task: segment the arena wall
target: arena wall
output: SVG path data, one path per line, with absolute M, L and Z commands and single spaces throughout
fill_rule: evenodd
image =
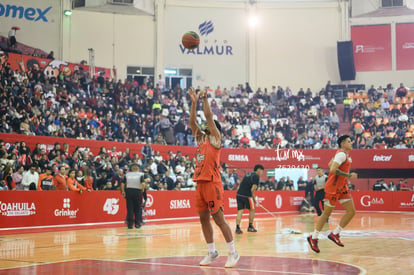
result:
M 184 67 L 193 69 L 193 85 L 216 87 L 218 85 L 229 88 L 235 84 L 250 81 L 254 88 L 261 87 L 270 89 L 272 85 L 290 86 L 295 93 L 300 88 L 310 88 L 314 91 L 319 90 L 329 79 L 334 83 L 340 83 L 337 64 L 336 41 L 349 39 L 347 25 L 386 24 L 395 24 L 401 22 L 414 22 L 413 18 L 409 16 L 374 18 L 351 18 L 348 23 L 343 5 L 335 1 L 309 1 L 305 2 L 291 1 L 260 2 L 254 6 L 244 2 L 192 1 L 175 0 L 167 1 L 159 1 L 162 5 L 156 9 L 156 16 L 111 14 L 75 9 L 71 17 L 62 15 L 64 10 L 70 8 L 70 1 L 66 0 L 57 1 L 47 0 L 34 1 L 16 0 L 2 0 L 0 4 L 0 23 L 3 29 L 2 35 L 7 36 L 8 31 L 13 25 L 22 28 L 17 33 L 18 41 L 47 51 L 54 50 L 57 58 L 71 62 L 77 62 L 88 59 L 88 48 L 95 49 L 95 65 L 110 68 L 114 65 L 118 70 L 118 78 L 125 79 L 127 65 L 137 65 L 155 67 L 155 72 L 162 72 L 165 67 Z M 393 67 L 392 71 L 368 72 L 357 72 L 357 80 L 346 83 L 383 85 L 391 81 L 395 86 L 402 82 L 409 86 L 414 86 L 411 78 L 412 70 L 395 71 L 395 54 L 393 50 Z M 191 30 L 200 31 L 199 26 L 203 23 L 210 23 L 214 28 L 213 32 L 202 34 L 200 53 L 187 53 L 180 48 L 180 37 L 186 31 Z M 44 19 L 37 14 L 27 17 L 24 12 L 28 8 L 44 10 L 50 7 Z M 259 22 L 255 29 L 250 29 L 247 25 L 249 14 L 256 14 Z M 373 7 L 357 7 L 362 12 Z M 395 36 L 393 32 L 391 44 L 395 45 Z M 6 17 L 7 4 L 10 11 Z

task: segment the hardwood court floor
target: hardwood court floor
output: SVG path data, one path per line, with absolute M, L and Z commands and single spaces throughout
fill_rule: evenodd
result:
M 266 216 L 257 216 L 255 223 L 259 232 L 235 235 L 235 243 L 241 257 L 238 265 L 232 269 L 223 269 L 227 254 L 227 247 L 215 226 L 216 247 L 222 256 L 209 267 L 199 267 L 198 264 L 207 251 L 198 222 L 151 225 L 151 221 L 140 229 L 129 230 L 123 227 L 49 232 L 12 235 L 3 235 L 0 239 L 0 275 L 7 274 L 413 274 L 414 266 L 414 213 L 384 213 L 366 212 L 357 214 L 351 223 L 341 235 L 346 247 L 340 248 L 326 238 L 327 232 L 323 232 L 320 242 L 320 255 L 310 251 L 306 240 L 307 232 L 313 231 L 314 215 L 295 215 L 281 216 L 281 220 Z M 335 213 L 325 227 L 326 231 L 336 226 L 342 213 Z M 287 227 L 298 229 L 305 233 L 297 235 L 282 232 Z M 233 230 L 235 226 L 235 220 L 231 218 L 227 220 Z M 242 229 L 246 232 L 247 220 L 243 218 Z

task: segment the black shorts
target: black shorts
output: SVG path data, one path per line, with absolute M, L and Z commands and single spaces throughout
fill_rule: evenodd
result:
M 238 196 L 237 197 L 237 208 L 238 210 L 249 209 L 255 209 L 253 199 L 252 197 L 246 198 Z
M 15 36 L 11 36 L 10 39 L 10 44 L 11 46 L 16 45 L 16 41 L 17 43 Z

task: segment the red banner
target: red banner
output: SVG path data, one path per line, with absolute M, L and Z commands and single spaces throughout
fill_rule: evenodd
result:
M 370 191 L 362 191 L 358 192 L 352 192 L 354 203 L 357 210 L 366 211 L 392 211 L 390 210 L 396 211 L 393 206 L 393 202 L 396 194 L 400 194 L 400 192 L 396 193 L 392 192 Z
M 411 192 L 405 191 L 403 192 L 398 192 L 398 195 L 395 195 L 394 198 L 393 203 L 393 207 L 392 207 L 394 211 L 407 211 L 414 212 L 414 192 Z
M 180 218 L 197 217 L 198 215 L 195 209 L 195 191 L 156 191 L 154 192 L 148 192 L 147 196 L 148 198 L 146 206 L 146 218 L 150 220 L 153 219 L 169 219 L 173 220 Z M 281 192 L 277 191 L 270 192 L 266 191 L 257 191 L 255 194 L 258 202 L 270 211 L 278 212 L 299 211 L 299 207 L 304 197 L 304 192 L 294 191 L 285 191 Z M 237 214 L 236 191 L 225 191 L 224 208 L 226 215 Z M 257 206 L 256 211 L 258 213 L 265 213 L 265 210 Z
M 26 71 L 30 70 L 34 67 L 41 71 L 48 77 L 54 76 L 57 77 L 61 71 L 66 76 L 71 76 L 74 71 L 82 68 L 89 73 L 89 66 L 61 61 L 57 60 L 53 60 L 44 58 L 35 57 L 28 55 L 24 55 L 12 53 L 8 53 L 8 60 L 3 60 L 10 63 L 10 67 L 14 70 L 22 71 Z M 94 76 L 101 75 L 105 77 L 111 78 L 111 70 L 106 68 L 99 67 L 95 67 Z
M 410 70 L 414 69 L 414 24 L 396 24 L 396 50 L 397 70 Z
M 180 218 L 197 218 L 197 213 L 195 210 L 195 191 L 157 191 L 153 192 L 148 192 L 148 199 L 146 207 L 146 220 L 156 219 L 154 220 L 165 219 L 176 220 Z M 357 211 L 414 211 L 414 192 L 402 191 L 388 191 L 384 192 L 380 191 L 351 191 L 355 206 Z M 304 197 L 304 191 L 256 191 L 255 193 L 257 202 L 272 212 L 298 212 Z M 237 215 L 237 210 L 236 191 L 225 191 L 225 204 L 224 209 L 225 215 Z M 264 209 L 260 207 L 256 207 L 256 213 L 267 213 Z M 343 210 L 339 203 L 336 209 Z
M 277 168 L 312 168 L 312 164 L 326 168 L 330 160 L 334 155 L 336 151 L 331 149 L 315 150 L 309 149 L 305 150 L 299 149 L 222 149 L 221 161 L 227 164 L 232 168 L 243 168 L 252 169 L 256 163 L 260 163 L 264 166 L 266 170 Z M 384 149 L 380 150 L 368 149 L 353 150 L 350 154 L 352 161 L 352 169 L 409 169 L 414 168 L 414 150 L 410 149 Z M 33 149 L 37 143 L 51 150 L 56 142 L 69 144 L 71 153 L 77 147 L 81 147 L 81 150 L 89 149 L 95 156 L 99 151 L 102 146 L 110 150 L 114 145 L 118 152 L 124 152 L 126 148 L 130 149 L 131 154 L 137 153 L 141 155 L 141 149 L 144 144 L 140 144 L 87 140 L 72 139 L 38 136 L 35 139 L 31 136 L 12 134 L 0 134 L 0 139 L 6 142 L 6 148 L 15 142 L 25 141 L 29 148 Z M 171 151 L 175 153 L 180 150 L 183 155 L 194 157 L 196 152 L 195 147 L 158 145 L 152 144 L 151 146 L 154 151 L 159 151 L 164 158 L 168 158 L 168 152 Z
M 355 26 L 351 27 L 351 38 L 353 42 L 354 52 L 355 68 L 357 72 L 370 71 L 387 71 L 392 70 L 391 47 L 391 25 L 371 25 L 369 26 Z
M 126 207 L 125 200 L 118 191 L 84 192 L 81 194 L 77 192 L 67 191 L 4 191 L 0 193 L 0 228 L 28 227 L 35 226 L 66 225 L 72 224 L 99 223 L 124 221 L 126 216 Z

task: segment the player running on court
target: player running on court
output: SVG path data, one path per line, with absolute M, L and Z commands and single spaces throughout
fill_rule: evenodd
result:
M 245 175 L 241 183 L 236 196 L 238 213 L 236 219 L 236 234 L 241 234 L 243 233 L 240 227 L 241 220 L 244 209 L 249 209 L 249 225 L 247 231 L 250 232 L 257 232 L 253 225 L 254 218 L 255 214 L 255 206 L 256 200 L 254 196 L 254 192 L 255 192 L 259 184 L 259 180 L 265 168 L 260 164 L 256 164 L 254 168 L 254 172 L 249 173 Z
M 349 156 L 349 153 L 352 149 L 352 142 L 349 135 L 344 135 L 338 138 L 338 144 L 339 148 L 334 157 L 329 163 L 328 165 L 330 169 L 327 181 L 325 185 L 325 197 L 324 210 L 321 216 L 319 216 L 314 232 L 307 238 L 309 245 L 314 252 L 319 253 L 318 240 L 319 234 L 324 225 L 334 209 L 338 200 L 346 210 L 345 214 L 341 219 L 339 225 L 327 237 L 339 246 L 343 247 L 345 245 L 340 241 L 340 237 L 339 235 L 342 229 L 349 224 L 355 214 L 355 207 L 351 196 L 348 191 L 347 182 L 348 178 L 353 179 L 357 179 L 357 173 L 349 173 L 352 160 Z
M 227 243 L 229 250 L 228 258 L 225 267 L 232 267 L 236 265 L 240 257 L 235 249 L 232 233 L 230 228 L 225 219 L 223 210 L 224 204 L 224 191 L 219 170 L 220 164 L 221 140 L 221 126 L 217 121 L 213 119 L 213 114 L 210 108 L 207 98 L 206 91 L 201 91 L 198 96 L 193 88 L 189 88 L 189 93 L 192 102 L 191 106 L 189 123 L 193 134 L 198 144 L 196 155 L 196 165 L 193 180 L 197 182 L 196 197 L 196 208 L 199 214 L 203 234 L 208 246 L 209 252 L 199 264 L 203 266 L 208 265 L 214 260 L 218 258 L 219 254 L 215 247 L 213 235 L 213 228 L 210 219 L 210 214 L 220 229 Z M 203 111 L 207 121 L 207 127 L 202 131 L 196 122 L 196 108 L 199 97 L 203 100 Z

